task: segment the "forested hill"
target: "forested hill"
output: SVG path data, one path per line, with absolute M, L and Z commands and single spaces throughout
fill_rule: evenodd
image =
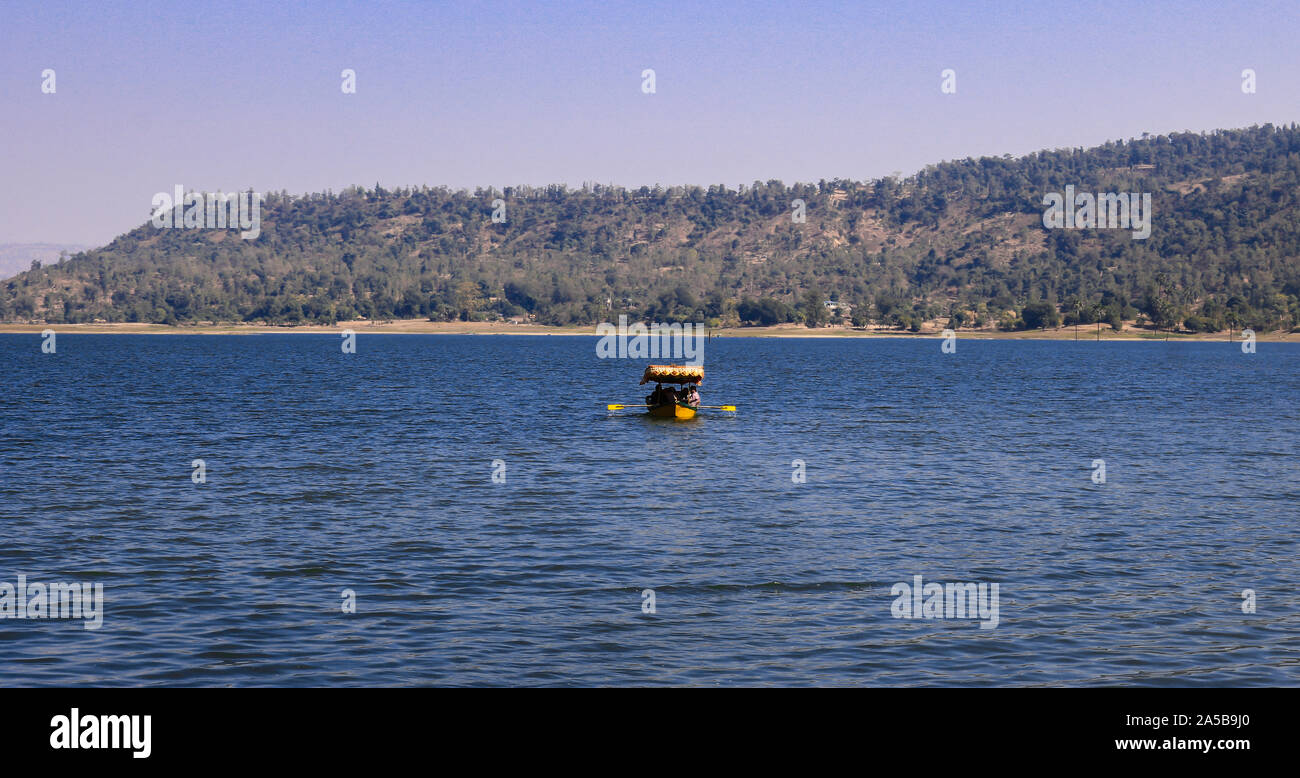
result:
M 365 318 L 483 319 L 518 316 L 549 324 L 594 323 L 626 314 L 643 320 L 723 322 L 824 321 L 830 299 L 852 308 L 854 324 L 881 321 L 900 327 L 943 316 L 963 326 L 1033 326 L 1058 311 L 1092 320 L 1143 315 L 1161 325 L 1213 330 L 1234 322 L 1259 329 L 1294 328 L 1300 321 L 1300 128 L 1295 125 L 1149 137 L 1084 149 L 1046 151 L 1022 157 L 968 159 L 934 165 L 909 178 L 788 185 L 775 181 L 744 186 L 616 188 L 604 186 L 486 189 L 360 189 L 301 196 L 267 194 L 259 238 L 245 241 L 229 229 L 158 229 L 148 222 L 108 244 L 0 283 L 0 320 L 323 323 Z M 1154 203 L 1150 238 L 1137 241 L 1127 229 L 1046 229 L 1044 195 L 1069 186 L 1080 192 L 1150 192 Z M 806 223 L 793 223 L 792 200 L 806 203 Z M 506 203 L 504 224 L 491 220 L 497 198 Z

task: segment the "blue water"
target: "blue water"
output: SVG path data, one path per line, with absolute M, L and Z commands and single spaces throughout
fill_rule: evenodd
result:
M 0 581 L 101 582 L 106 593 L 102 628 L 87 631 L 78 620 L 0 619 L 0 685 L 444 685 L 673 684 L 716 685 L 1295 685 L 1300 682 L 1300 600 L 1297 596 L 1300 483 L 1300 345 L 1261 343 L 1253 356 L 1231 343 L 959 341 L 957 354 L 942 354 L 937 340 L 716 339 L 707 343 L 704 402 L 741 407 L 688 422 L 657 421 L 603 406 L 643 398 L 642 361 L 596 359 L 593 337 L 359 335 L 357 354 L 342 354 L 336 335 L 126 336 L 59 334 L 56 354 L 42 354 L 38 335 L 0 335 L 5 392 L 0 399 Z M 971 619 L 895 619 L 891 587 L 918 574 L 927 582 L 999 583 L 999 624 L 987 630 Z M 206 484 L 192 482 L 192 460 L 206 462 Z M 1093 459 L 1105 460 L 1106 483 L 1093 483 Z M 1255 613 L 1242 612 L 1244 589 L 1256 591 Z M 643 613 L 642 590 L 654 589 L 655 613 Z M 343 613 L 343 589 L 355 591 L 355 613 Z M 493 483 L 493 460 L 505 462 L 505 483 Z M 794 483 L 795 458 L 806 463 L 806 483 Z

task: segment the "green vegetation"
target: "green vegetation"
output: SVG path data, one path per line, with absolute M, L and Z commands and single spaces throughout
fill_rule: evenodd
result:
M 146 223 L 99 249 L 34 268 L 0 285 L 0 320 L 297 323 L 421 317 L 470 321 L 521 316 L 542 324 L 588 324 L 618 317 L 717 324 L 848 321 L 916 331 L 923 320 L 1012 329 L 1103 322 L 1113 327 L 1139 316 L 1161 329 L 1296 328 L 1300 317 L 1300 128 L 1266 126 L 1202 134 L 1185 133 L 1026 156 L 959 160 L 931 166 L 911 178 L 787 185 L 775 180 L 741 187 L 525 187 L 479 190 L 351 188 L 340 193 L 267 196 L 259 240 L 242 241 L 235 230 L 159 230 Z M 1129 230 L 1045 230 L 1043 197 L 1071 183 L 1081 192 L 1151 192 L 1154 224 L 1149 240 L 1133 240 Z M 507 223 L 491 223 L 492 200 L 507 201 Z M 793 199 L 807 203 L 807 224 L 790 220 Z

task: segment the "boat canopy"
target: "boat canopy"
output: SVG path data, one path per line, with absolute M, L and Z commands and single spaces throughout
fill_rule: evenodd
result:
M 692 384 L 698 384 L 702 382 L 704 373 L 703 366 L 657 365 L 649 365 L 646 370 L 639 384 L 644 384 L 652 382 L 661 383 Z

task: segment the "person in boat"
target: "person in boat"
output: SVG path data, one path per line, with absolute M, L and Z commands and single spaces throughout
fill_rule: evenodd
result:
M 662 391 L 662 384 L 657 384 L 655 388 L 646 398 L 646 403 L 648 407 L 655 407 L 659 405 Z
M 693 385 L 687 386 L 687 392 L 685 401 L 692 407 L 698 407 L 700 401 L 700 397 L 696 387 Z
M 666 405 L 678 403 L 678 392 L 676 388 L 670 386 L 663 389 L 660 396 L 660 404 Z

